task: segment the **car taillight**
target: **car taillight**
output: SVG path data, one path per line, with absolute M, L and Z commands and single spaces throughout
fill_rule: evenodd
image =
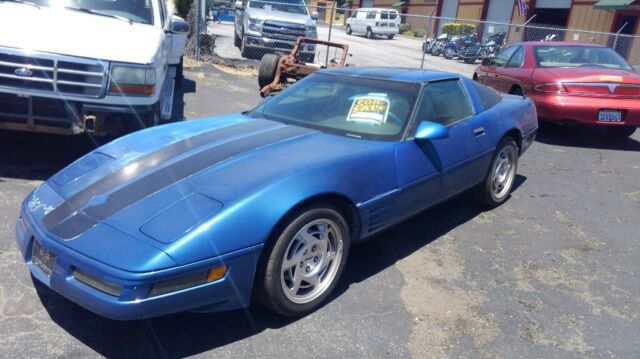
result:
M 621 85 L 616 87 L 615 86 L 614 91 L 613 90 L 614 95 L 627 96 L 640 96 L 640 86 L 638 85 Z
M 536 86 L 535 85 L 535 90 L 539 92 L 553 93 L 562 92 L 566 92 L 565 88 L 561 82 L 556 82 L 558 83 L 552 83 L 540 84 Z

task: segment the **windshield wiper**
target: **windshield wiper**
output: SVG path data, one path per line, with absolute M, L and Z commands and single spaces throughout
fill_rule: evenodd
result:
M 40 6 L 38 4 L 27 1 L 21 0 L 0 0 L 0 2 L 4 2 L 6 1 L 10 2 L 14 2 L 23 4 L 33 6 L 39 9 L 40 9 Z
M 133 25 L 134 21 L 130 19 L 125 17 L 107 13 L 87 8 L 70 7 L 66 7 L 64 8 L 69 10 L 83 12 L 90 14 L 101 16 L 109 17 L 117 19 L 128 22 Z M 23 1 L 21 0 L 10 0 L 13 1 Z

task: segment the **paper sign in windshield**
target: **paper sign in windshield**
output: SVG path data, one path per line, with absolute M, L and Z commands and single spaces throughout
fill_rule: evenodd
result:
M 354 98 L 347 120 L 349 122 L 362 122 L 374 125 L 380 125 L 386 123 L 387 117 L 388 115 L 390 102 L 386 97 L 371 95 L 367 95 L 363 96 L 359 96 Z

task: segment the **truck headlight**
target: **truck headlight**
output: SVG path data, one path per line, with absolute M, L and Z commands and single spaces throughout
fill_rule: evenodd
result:
M 306 26 L 306 33 L 307 37 L 312 38 L 317 38 L 317 30 L 315 26 Z
M 109 91 L 110 94 L 137 95 L 153 95 L 155 88 L 156 76 L 154 68 L 126 66 L 127 65 L 116 65 L 111 68 Z
M 249 30 L 256 32 L 260 32 L 262 30 L 263 20 L 260 20 L 249 18 Z

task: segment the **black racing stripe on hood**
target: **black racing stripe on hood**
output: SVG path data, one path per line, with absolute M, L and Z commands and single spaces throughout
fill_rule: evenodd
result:
M 109 194 L 103 202 L 89 207 L 84 207 L 93 197 L 103 195 L 108 192 L 110 188 L 106 188 L 102 191 L 97 191 L 91 187 L 68 200 L 68 205 L 61 205 L 43 218 L 43 224 L 53 234 L 64 239 L 73 238 L 89 228 L 85 227 L 92 221 L 86 220 L 81 222 L 76 219 L 71 223 L 81 223 L 86 225 L 72 226 L 78 229 L 65 228 L 63 224 L 79 214 L 76 209 L 80 209 L 90 218 L 96 221 L 101 221 L 157 191 L 200 171 L 238 155 L 254 149 L 312 132 L 312 130 L 295 126 L 284 126 L 238 138 L 231 141 L 209 147 L 205 146 L 202 151 L 191 156 L 186 157 L 137 179 L 125 186 Z M 117 187 L 120 183 L 112 183 L 113 188 Z M 91 192 L 90 196 L 83 192 Z

